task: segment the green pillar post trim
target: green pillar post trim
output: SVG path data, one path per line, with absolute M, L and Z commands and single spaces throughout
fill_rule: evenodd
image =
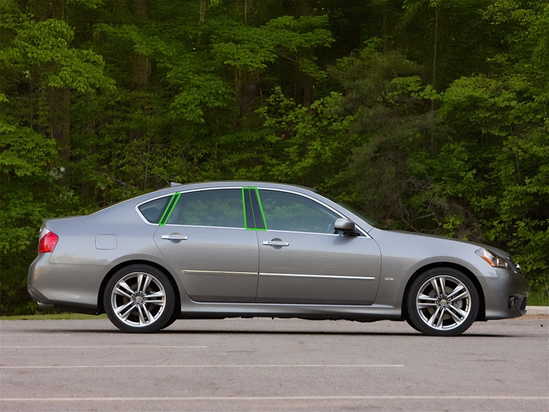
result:
M 170 217 L 178 201 L 181 194 L 180 192 L 175 192 L 172 196 L 160 220 L 159 224 L 160 226 L 164 226 L 166 224 Z
M 263 231 L 267 230 L 266 222 L 262 206 L 260 201 L 258 188 L 254 187 L 242 187 L 242 197 L 243 205 L 244 221 L 246 230 L 259 230 Z M 259 214 L 262 216 L 257 216 L 256 210 L 254 210 L 254 203 L 253 192 L 255 192 L 255 199 L 259 207 Z M 250 214 L 254 222 L 248 222 L 248 211 Z M 263 222 L 263 227 L 257 227 L 259 222 Z

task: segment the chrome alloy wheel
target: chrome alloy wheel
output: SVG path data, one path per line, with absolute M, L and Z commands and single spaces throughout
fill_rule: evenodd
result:
M 471 315 L 472 307 L 472 299 L 471 294 L 467 286 L 460 280 L 452 276 L 440 274 L 429 279 L 420 286 L 416 296 L 416 305 L 417 312 L 420 318 L 425 324 L 434 329 L 442 331 L 454 329 L 460 326 Z
M 122 277 L 117 281 L 112 289 L 110 299 L 111 307 L 116 317 L 124 324 L 131 327 L 146 327 L 156 322 L 162 315 L 166 306 L 166 291 L 160 280 L 150 273 L 142 272 L 131 272 Z

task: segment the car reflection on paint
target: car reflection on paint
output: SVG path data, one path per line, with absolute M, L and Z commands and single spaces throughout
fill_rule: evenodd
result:
M 309 319 L 343 319 L 368 322 L 378 320 L 405 320 L 416 330 L 429 335 L 451 336 L 463 333 L 475 321 L 518 317 L 525 313 L 528 286 L 525 278 L 506 252 L 487 246 L 438 237 L 379 229 L 356 213 L 306 188 L 281 184 L 250 182 L 213 182 L 175 186 L 134 198 L 86 216 L 45 220 L 41 230 L 38 255 L 29 270 L 28 291 L 41 307 L 55 306 L 63 310 L 97 314 L 105 312 L 116 327 L 127 332 L 154 332 L 170 326 L 176 319 L 242 317 L 293 317 Z

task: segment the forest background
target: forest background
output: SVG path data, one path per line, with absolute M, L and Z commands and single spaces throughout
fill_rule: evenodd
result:
M 26 293 L 26 272 L 36 253 L 38 231 L 44 218 L 90 213 L 115 202 L 177 182 L 231 179 L 245 179 L 284 182 L 314 187 L 361 210 L 386 227 L 479 241 L 510 250 L 525 272 L 533 290 L 548 290 L 549 240 L 549 2 L 537 0 L 0 0 L 0 297 L 0 314 L 32 313 L 37 309 Z

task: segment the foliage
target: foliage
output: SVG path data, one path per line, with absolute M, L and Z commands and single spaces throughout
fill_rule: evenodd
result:
M 35 310 L 26 293 L 26 271 L 36 253 L 38 228 L 44 218 L 85 213 L 176 181 L 183 182 L 216 179 L 244 179 L 280 181 L 316 187 L 356 207 L 386 226 L 489 243 L 511 251 L 524 269 L 534 290 L 545 290 L 548 281 L 549 216 L 545 206 L 549 200 L 549 92 L 549 5 L 543 0 L 457 0 L 450 2 L 428 0 L 306 1 L 292 2 L 277 0 L 227 2 L 221 0 L 171 1 L 61 0 L 38 2 L 7 0 L 0 3 L 0 225 L 4 230 L 0 245 L 0 313 L 31 313 Z

